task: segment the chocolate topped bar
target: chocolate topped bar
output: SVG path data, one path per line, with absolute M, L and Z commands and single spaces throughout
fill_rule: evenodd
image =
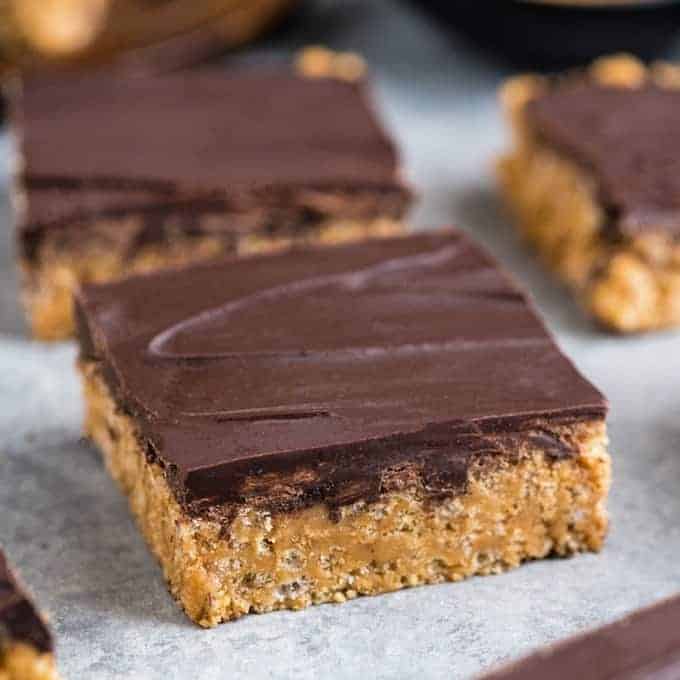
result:
M 584 71 L 551 78 L 531 74 L 512 78 L 502 87 L 501 98 L 514 134 L 514 148 L 498 163 L 499 177 L 507 203 L 515 214 L 520 231 L 553 271 L 572 288 L 588 312 L 605 327 L 621 333 L 656 330 L 680 324 L 680 133 L 680 65 L 661 62 L 648 67 L 631 56 L 617 55 L 598 59 Z
M 378 189 L 395 193 L 395 200 L 405 200 L 407 193 L 398 176 L 396 151 L 377 122 L 358 85 L 331 79 L 310 79 L 285 71 L 259 71 L 231 74 L 219 72 L 132 79 L 84 77 L 27 82 L 21 100 L 23 175 L 29 194 L 26 228 L 30 231 L 79 219 L 121 211 L 180 210 L 188 201 L 199 209 L 214 210 L 217 199 L 240 211 L 259 209 L 261 200 L 292 208 L 304 200 L 306 192 L 333 189 L 340 191 Z
M 137 418 L 151 451 L 169 467 L 175 493 L 188 505 L 264 495 L 285 503 L 285 484 L 297 479 L 296 503 L 322 499 L 335 504 L 377 495 L 384 469 L 416 461 L 429 486 L 437 490 L 464 485 L 470 461 L 481 452 L 490 457 L 523 437 L 539 437 L 555 457 L 571 455 L 571 443 L 544 432 L 545 421 L 603 418 L 606 402 L 559 351 L 523 295 L 484 253 L 458 232 L 451 232 L 215 265 L 130 280 L 102 287 L 86 287 L 77 298 L 84 359 L 96 358 L 122 407 Z
M 251 612 L 303 606 L 508 569 L 526 559 L 600 548 L 607 526 L 605 500 L 609 483 L 609 458 L 606 451 L 605 400 L 559 351 L 526 298 L 489 257 L 460 232 L 447 231 L 345 246 L 229 261 L 81 288 L 76 303 L 86 404 L 86 431 L 98 443 L 110 471 L 128 494 L 145 536 L 160 559 L 172 590 L 193 620 L 206 627 Z
M 20 141 L 18 224 L 25 299 L 34 333 L 42 339 L 57 339 L 73 333 L 71 292 L 79 282 L 114 280 L 134 273 L 225 256 L 260 253 L 292 246 L 348 241 L 400 233 L 411 195 L 401 178 L 398 155 L 373 111 L 364 81 L 349 82 L 330 77 L 307 77 L 285 67 L 230 71 L 208 70 L 150 77 L 126 78 L 109 75 L 30 79 L 14 102 L 13 117 Z
M 552 87 L 528 104 L 527 116 L 537 134 L 544 142 L 585 166 L 597 179 L 598 193 L 608 212 L 609 226 L 617 233 L 633 236 L 646 230 L 664 229 L 680 237 L 680 90 L 666 88 L 650 83 L 638 88 L 608 86 L 594 82 L 578 81 L 574 83 Z
M 675 597 L 639 611 L 617 622 L 539 651 L 525 659 L 484 677 L 484 680 L 568 680 L 578 677 L 583 677 L 589 680 L 671 680 L 680 676 L 680 597 Z
M 2 670 L 2 652 L 4 647 L 12 643 L 23 643 L 35 648 L 38 652 L 45 653 L 53 651 L 53 642 L 51 634 L 45 622 L 26 593 L 12 572 L 1 549 L 0 550 L 0 670 Z

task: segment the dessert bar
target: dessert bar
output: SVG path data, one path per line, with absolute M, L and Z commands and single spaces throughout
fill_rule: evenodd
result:
M 548 678 L 555 680 L 570 680 L 579 676 L 591 680 L 671 680 L 680 677 L 680 597 L 676 596 L 634 613 L 614 623 L 541 650 L 523 660 L 485 676 L 483 680 L 541 680 Z
M 335 78 L 308 78 L 284 68 L 210 71 L 132 78 L 98 75 L 29 80 L 13 99 L 12 115 L 19 142 L 16 202 L 24 299 L 34 335 L 42 339 L 60 339 L 73 334 L 72 289 L 81 282 L 110 280 L 138 272 L 230 254 L 251 254 L 295 245 L 344 241 L 399 232 L 411 194 L 402 181 L 396 150 L 382 128 L 368 100 L 365 82 L 348 82 Z
M 507 570 L 527 559 L 600 549 L 607 529 L 606 499 L 610 476 L 604 398 L 561 353 L 525 297 L 485 252 L 456 230 L 221 262 L 82 287 L 75 300 L 86 405 L 86 431 L 99 447 L 111 474 L 125 491 L 142 530 L 161 563 L 173 593 L 193 620 L 206 627 L 249 613 L 304 606 Z
M 598 60 L 586 71 L 553 78 L 526 76 L 513 79 L 503 87 L 502 99 L 514 132 L 514 150 L 500 162 L 500 177 L 505 196 L 517 216 L 520 229 L 554 271 L 574 290 L 589 312 L 606 327 L 621 332 L 647 331 L 680 324 L 680 174 L 677 170 L 680 137 L 680 68 L 665 63 L 648 68 L 631 57 L 620 56 Z
M 46 623 L 8 565 L 4 554 L 0 548 L 0 680 L 59 680 L 54 659 L 54 645 L 51 633 Z

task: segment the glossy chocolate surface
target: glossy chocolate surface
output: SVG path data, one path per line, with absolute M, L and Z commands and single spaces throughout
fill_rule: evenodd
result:
M 544 649 L 525 659 L 489 675 L 479 680 L 572 680 L 577 677 L 592 680 L 672 680 L 680 677 L 680 597 L 676 597 L 639 611 L 615 623 Z
M 188 205 L 193 211 L 232 215 L 223 228 L 238 231 L 245 222 L 265 229 L 279 214 L 294 211 L 297 222 L 313 222 L 317 214 L 343 214 L 343 198 L 351 202 L 356 192 L 374 192 L 376 205 L 386 196 L 402 204 L 396 212 L 403 211 L 410 195 L 400 179 L 397 152 L 382 128 L 366 96 L 364 83 L 351 84 L 331 79 L 308 79 L 283 68 L 229 72 L 208 70 L 191 73 L 139 78 L 76 76 L 28 81 L 14 103 L 13 117 L 21 140 L 22 167 L 21 180 L 28 199 L 24 223 L 25 239 L 38 238 L 47 227 L 65 227 L 102 217 L 164 212 L 185 221 Z M 378 204 L 370 216 L 381 214 Z
M 42 618 L 12 572 L 1 549 L 0 552 L 0 654 L 5 638 L 10 642 L 20 642 L 29 644 L 42 652 L 52 651 L 53 645 L 51 634 Z
M 556 86 L 529 104 L 527 110 L 532 127 L 545 142 L 583 165 L 590 171 L 597 182 L 600 198 L 608 214 L 609 225 L 616 234 L 631 235 L 647 230 L 665 230 L 676 236 L 680 235 L 680 90 L 662 88 L 650 85 L 637 89 L 609 87 L 578 81 Z
M 165 464 L 179 496 L 190 505 L 272 495 L 306 503 L 322 498 L 336 504 L 381 493 L 391 473 L 408 466 L 433 491 L 463 487 L 471 461 L 517 451 L 520 441 L 531 440 L 552 456 L 572 455 L 574 443 L 556 433 L 561 424 L 604 417 L 606 401 L 562 355 L 525 298 L 488 255 L 460 233 L 452 231 L 222 263 L 126 280 L 115 284 L 85 287 L 77 301 L 82 356 L 100 362 L 101 370 L 123 408 L 133 415 L 154 453 Z

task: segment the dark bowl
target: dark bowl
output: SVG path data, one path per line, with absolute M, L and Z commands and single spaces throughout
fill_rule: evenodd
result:
M 680 5 L 679 1 L 595 2 L 587 4 L 564 1 L 543 2 L 535 0 L 417 0 L 417 4 L 425 8 L 454 29 L 466 35 L 479 47 L 518 66 L 541 70 L 579 65 L 604 54 L 626 51 L 648 59 L 663 55 L 676 39 L 680 30 Z

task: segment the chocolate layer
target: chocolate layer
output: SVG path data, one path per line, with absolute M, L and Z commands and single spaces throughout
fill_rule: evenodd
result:
M 2 550 L 0 550 L 0 653 L 5 640 L 29 644 L 42 652 L 48 652 L 53 650 L 53 642 L 51 634 L 44 621 L 10 569 Z
M 680 677 L 680 597 L 676 597 L 639 611 L 615 623 L 543 650 L 517 663 L 486 676 L 483 680 L 570 680 L 581 677 L 590 680 L 670 680 Z
M 307 79 L 282 70 L 207 71 L 142 78 L 72 76 L 55 80 L 40 79 L 27 82 L 13 110 L 21 135 L 22 183 L 27 193 L 27 211 L 23 227 L 29 256 L 47 229 L 83 226 L 95 218 L 141 213 L 184 215 L 187 205 L 199 212 L 229 213 L 221 229 L 238 232 L 259 219 L 263 228 L 282 214 L 282 221 L 308 223 L 328 214 L 343 216 L 354 209 L 356 194 L 369 194 L 374 202 L 363 211 L 377 217 L 387 203 L 387 214 L 403 213 L 410 195 L 400 180 L 397 154 L 367 101 L 364 84 L 352 84 L 330 79 Z
M 604 86 L 582 81 L 577 81 L 555 86 L 528 105 L 527 113 L 532 127 L 544 142 L 585 166 L 596 180 L 601 200 L 609 216 L 609 226 L 616 235 L 634 235 L 646 230 L 665 230 L 676 236 L 680 235 L 680 91 L 648 85 L 638 89 Z
M 572 455 L 576 447 L 566 426 L 576 421 L 604 418 L 606 401 L 561 354 L 525 297 L 489 257 L 459 232 L 443 232 L 351 246 L 227 262 L 86 288 L 76 297 L 82 358 L 97 362 L 120 406 L 137 420 L 150 456 L 165 465 L 179 499 L 194 508 L 247 498 L 277 498 L 282 505 L 315 502 L 342 503 L 383 493 L 395 475 L 408 469 L 432 492 L 447 492 L 464 487 L 470 465 L 504 454 L 514 455 L 522 442 L 534 442 L 550 456 Z

